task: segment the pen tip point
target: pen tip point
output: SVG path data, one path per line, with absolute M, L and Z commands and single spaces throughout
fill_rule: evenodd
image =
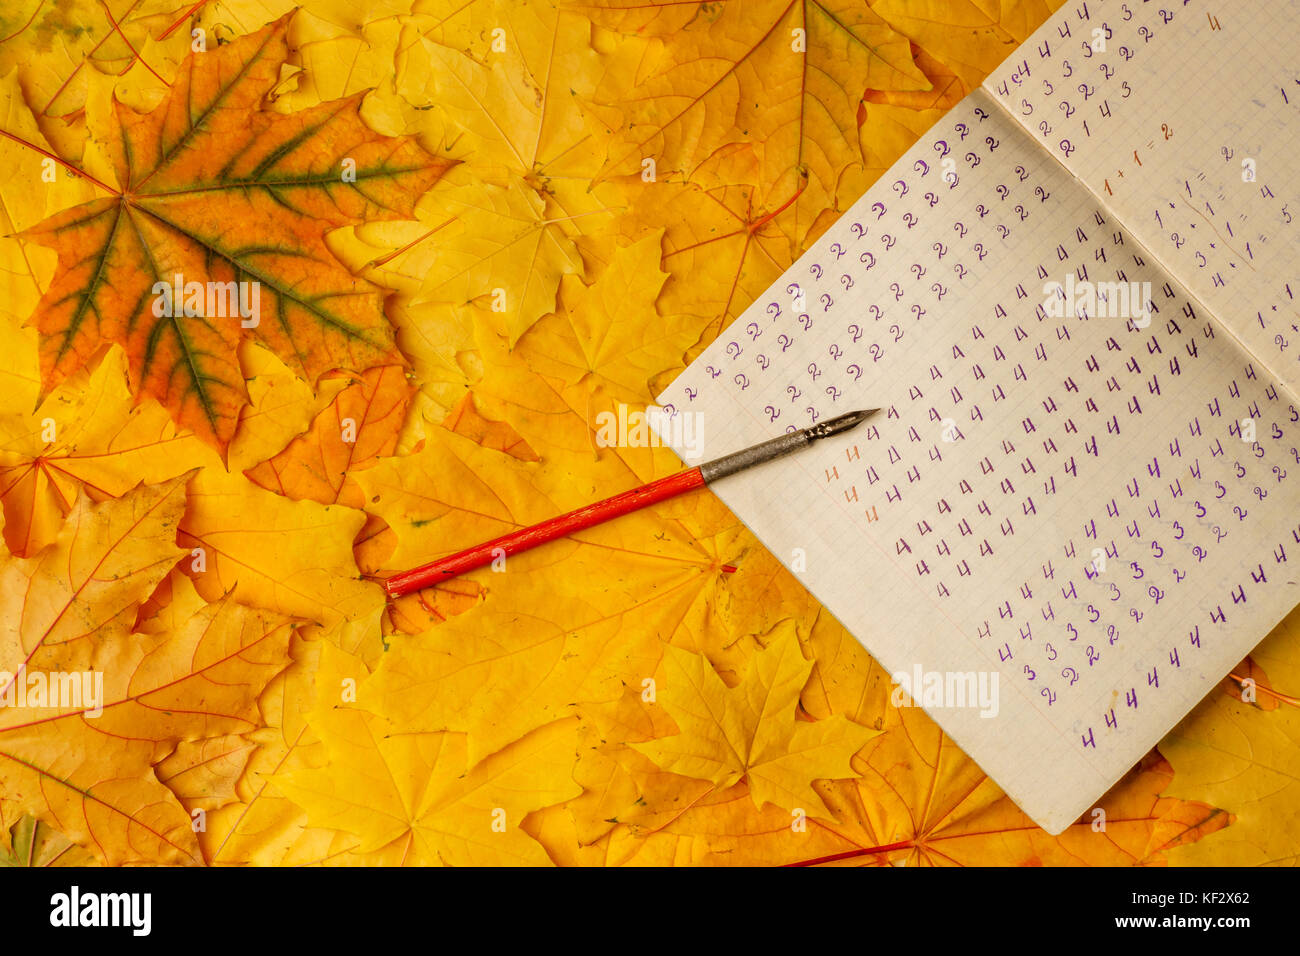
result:
M 826 438 L 853 429 L 880 409 L 864 409 L 847 413 L 819 424 L 808 430 L 807 434 L 813 440 Z

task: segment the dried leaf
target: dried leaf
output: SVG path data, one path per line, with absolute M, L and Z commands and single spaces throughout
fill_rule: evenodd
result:
M 208 468 L 194 477 L 190 491 L 190 505 L 179 528 L 178 542 L 190 552 L 181 567 L 207 601 L 229 593 L 239 602 L 299 618 L 331 624 L 375 614 L 383 607 L 382 591 L 377 585 L 360 580 L 352 554 L 352 542 L 365 520 L 361 513 L 338 505 L 324 506 L 312 501 L 292 501 L 257 487 L 243 477 Z M 376 634 L 367 654 L 380 653 Z
M 256 108 L 277 82 L 286 54 L 287 17 L 253 34 L 186 60 L 166 99 L 151 113 L 140 115 L 118 105 L 113 128 L 98 130 L 114 160 L 117 196 L 88 202 L 53 216 L 24 235 L 59 252 L 60 267 L 36 314 L 45 387 L 55 386 L 96 354 L 104 342 L 118 342 L 126 349 L 134 392 L 157 398 L 177 422 L 224 451 L 248 400 L 236 348 L 246 335 L 270 348 L 309 383 L 334 367 L 359 369 L 401 362 L 383 306 L 382 290 L 349 274 L 323 245 L 326 230 L 367 220 L 411 217 L 415 200 L 449 168 L 451 162 L 432 157 L 412 141 L 388 139 L 369 130 L 360 118 L 360 96 L 284 116 Z M 166 301 L 159 297 L 179 276 L 182 294 Z
M 854 724 L 839 714 L 813 723 L 795 720 L 799 696 L 814 664 L 804 659 L 792 626 L 784 628 L 765 651 L 755 656 L 745 677 L 737 687 L 727 688 L 704 656 L 669 648 L 665 660 L 665 683 L 661 701 L 680 729 L 680 734 L 633 746 L 663 769 L 686 776 L 707 780 L 723 790 L 744 779 L 757 807 L 769 802 L 790 811 L 799 808 L 820 814 L 820 803 L 810 785 L 813 779 L 855 777 L 848 760 L 877 733 Z
M 349 475 L 374 464 L 381 457 L 394 453 L 413 389 L 401 366 L 380 366 L 367 371 L 337 395 L 332 403 L 313 420 L 310 430 L 271 459 L 245 471 L 246 476 L 256 484 L 295 500 L 310 500 L 325 504 L 341 503 L 359 509 L 363 504 L 361 492 Z
M 537 865 L 549 862 L 542 848 L 519 828 L 527 812 L 576 796 L 579 789 L 570 776 L 574 756 L 572 719 L 545 724 L 494 755 L 470 762 L 464 735 L 452 733 L 393 733 L 385 717 L 336 703 L 338 685 L 328 679 L 318 686 L 318 702 L 313 722 L 331 754 L 328 768 L 297 770 L 276 778 L 276 785 L 306 809 L 311 824 L 345 831 L 360 840 L 354 848 L 359 854 L 394 851 L 403 865 Z M 360 701 L 368 697 L 364 683 L 358 691 Z
M 97 499 L 120 496 L 141 481 L 155 484 L 211 460 L 202 445 L 186 433 L 179 433 L 164 411 L 153 401 L 134 407 L 126 385 L 125 368 L 120 352 L 114 351 L 90 374 L 80 373 L 48 397 L 35 412 L 25 412 L 20 404 L 0 398 L 0 498 L 3 502 L 5 540 L 11 553 L 29 557 L 53 541 L 82 489 Z
M 443 428 L 467 438 L 483 447 L 501 452 L 523 461 L 539 461 L 539 456 L 516 431 L 506 423 L 485 418 L 475 406 L 472 393 L 468 393 L 449 413 L 442 423 Z
M 656 161 L 660 178 L 674 173 L 691 178 L 710 155 L 727 144 L 752 141 L 759 152 L 760 171 L 754 180 L 777 195 L 790 196 L 806 181 L 824 197 L 834 196 L 840 172 L 859 161 L 856 114 L 858 103 L 867 89 L 926 90 L 931 83 L 914 65 L 908 42 L 861 0 L 768 0 L 755 4 L 637 4 L 616 1 L 583 4 L 584 11 L 601 26 L 654 39 L 623 41 L 616 58 L 596 95 L 602 117 L 614 131 L 602 177 L 641 174 L 646 157 Z
M 284 665 L 289 627 L 279 619 L 223 601 L 206 607 L 191 590 L 183 590 L 168 608 L 130 634 L 137 609 L 183 552 L 172 544 L 184 502 L 184 477 L 94 506 L 82 495 L 57 541 L 32 559 L 9 558 L 0 570 L 0 591 L 8 604 L 0 646 L 0 700 L 0 806 L 6 819 L 30 812 L 109 863 L 199 863 L 202 858 L 186 811 L 157 777 L 152 764 L 182 741 L 234 733 L 255 727 L 256 699 L 264 684 Z

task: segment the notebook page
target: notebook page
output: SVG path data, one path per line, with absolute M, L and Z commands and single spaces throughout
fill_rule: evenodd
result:
M 1257 357 L 1294 390 L 1300 387 L 1300 84 L 1300 0 L 1203 0 L 1151 3 L 1138 0 L 1091 0 L 1064 6 L 985 82 L 985 88 L 1050 152 L 1061 160 Z
M 921 671 L 913 697 L 1039 825 L 1056 834 L 1076 819 L 1239 661 L 1298 600 L 1300 463 L 1285 464 L 1283 454 L 1296 439 L 1299 402 L 1215 323 L 1069 172 L 978 89 L 955 107 L 659 397 L 671 417 L 662 434 L 673 445 L 677 416 L 694 415 L 706 459 L 859 407 L 888 409 L 850 433 L 713 485 L 715 491 L 891 673 Z M 1128 306 L 1151 311 L 1126 320 L 1077 305 L 1065 315 L 1059 285 L 1084 268 L 1093 279 L 1140 284 Z M 998 689 L 994 708 L 956 699 L 966 674 Z M 1249 414 L 1258 421 L 1256 442 L 1242 442 L 1235 424 Z M 947 697 L 926 698 L 931 673 L 953 686 Z

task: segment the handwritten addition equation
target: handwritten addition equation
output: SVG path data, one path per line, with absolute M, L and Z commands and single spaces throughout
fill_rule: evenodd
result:
M 1142 237 L 1169 267 L 1206 281 L 1209 289 L 1232 289 L 1238 276 L 1270 301 L 1253 310 L 1261 333 L 1248 343 L 1262 356 L 1300 363 L 1300 316 L 1295 287 L 1283 268 L 1260 271 L 1260 258 L 1269 247 L 1292 250 L 1300 239 L 1293 225 L 1300 203 L 1294 192 L 1294 157 L 1300 143 L 1274 142 L 1273 155 L 1289 159 L 1285 166 L 1273 159 L 1260 169 L 1266 131 L 1276 136 L 1300 115 L 1300 72 L 1291 56 L 1270 57 L 1259 50 L 1256 30 L 1231 47 L 1222 45 L 1223 28 L 1217 13 L 1197 10 L 1191 0 L 1176 3 L 1141 0 L 1108 4 L 1077 4 L 1055 22 L 1056 43 L 1049 37 L 1037 44 L 1036 77 L 1025 57 L 984 84 L 1030 133 L 1080 174 L 1099 194 L 1116 198 L 1130 222 L 1154 224 L 1154 233 Z M 1203 58 L 1238 58 L 1278 64 L 1259 95 L 1246 101 L 1254 116 L 1223 116 L 1221 140 L 1205 136 L 1200 116 L 1175 125 L 1173 116 L 1151 119 L 1174 109 L 1159 101 L 1176 80 L 1142 70 L 1156 36 L 1185 45 L 1190 36 L 1201 45 L 1178 58 L 1183 69 Z M 1229 5 L 1222 14 L 1248 19 L 1250 12 Z M 1204 295 L 1203 300 L 1226 304 L 1225 296 Z M 1173 166 L 1179 167 L 1177 176 L 1163 175 Z
M 1120 670 L 1097 682 L 1088 677 L 1144 634 L 1144 659 L 1125 668 L 1124 707 L 1136 709 L 1217 633 L 1231 626 L 1232 609 L 1277 586 L 1300 545 L 1300 527 L 1279 503 L 1300 475 L 1300 412 L 1290 394 L 1242 351 L 1047 152 L 1016 145 L 1001 111 L 968 102 L 955 110 L 913 150 L 910 173 L 887 185 L 894 198 L 854 209 L 785 276 L 782 296 L 754 304 L 700 359 L 701 378 L 682 377 L 664 398 L 670 416 L 701 401 L 700 392 L 723 387 L 747 412 L 789 432 L 882 396 L 907 396 L 887 405 L 884 424 L 867 423 L 863 437 L 821 468 L 842 509 L 884 539 L 933 602 L 986 608 L 972 627 L 993 666 L 1037 692 L 1046 717 L 1063 694 L 1105 699 Z M 1042 289 L 1067 273 L 1079 282 L 1150 283 L 1149 324 L 1100 316 L 1079 305 L 1062 318 L 1051 314 Z M 1153 638 L 1165 639 L 1171 608 L 1195 608 L 1202 618 L 1152 657 Z M 1215 561 L 1216 552 L 1251 535 L 1251 568 Z M 1058 498 L 1088 505 L 1087 519 L 1068 531 L 1055 518 Z M 1097 747 L 1095 727 L 1074 723 L 1079 748 Z M 1096 727 L 1118 728 L 1121 716 L 1112 706 L 1098 714 Z M 1027 61 L 1011 76 L 1031 80 Z

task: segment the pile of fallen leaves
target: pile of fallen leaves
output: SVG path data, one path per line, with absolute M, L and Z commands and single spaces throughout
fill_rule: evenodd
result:
M 1056 0 L 731 0 L 702 3 L 391 0 L 368 4 L 239 0 L 178 6 L 166 0 L 21 0 L 0 11 L 0 218 L 0 496 L 4 502 L 0 573 L 0 850 L 9 864 L 710 863 L 1130 863 L 1295 860 L 1298 714 L 1270 691 L 1252 705 L 1224 693 L 1207 702 L 1166 744 L 1137 768 L 1088 817 L 1056 839 L 1036 828 L 919 710 L 890 707 L 888 675 L 712 497 L 695 494 L 387 605 L 377 579 L 678 469 L 665 449 L 600 447 L 595 422 L 623 405 L 639 410 L 900 154 L 1056 8 Z M 159 315 L 157 285 L 177 277 L 226 289 L 257 283 L 257 322 L 182 293 Z M 1300 686 L 1293 628 L 1273 636 L 1252 663 L 1261 685 Z M 61 673 L 103 675 L 97 715 L 54 694 Z

